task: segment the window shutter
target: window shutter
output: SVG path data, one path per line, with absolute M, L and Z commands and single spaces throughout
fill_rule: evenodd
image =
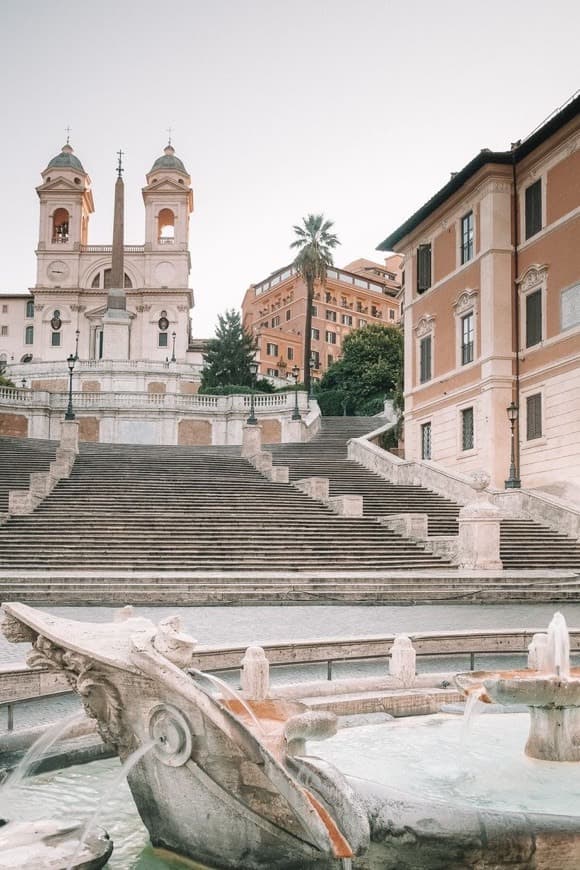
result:
M 420 340 L 420 383 L 423 383 L 431 379 L 431 336 L 429 335 Z
M 541 290 L 537 290 L 526 297 L 526 347 L 530 347 L 541 342 L 542 338 L 542 309 Z
M 417 253 L 417 292 L 420 293 L 424 292 L 431 287 L 431 244 L 419 245 Z
M 527 188 L 525 192 L 525 234 L 527 239 L 539 232 L 542 226 L 542 201 L 541 180 L 538 180 Z
M 542 397 L 540 393 L 527 397 L 526 403 L 527 431 L 526 433 L 527 440 L 531 440 L 542 437 Z
M 473 408 L 471 407 L 462 410 L 462 450 L 469 450 L 474 448 L 474 421 Z

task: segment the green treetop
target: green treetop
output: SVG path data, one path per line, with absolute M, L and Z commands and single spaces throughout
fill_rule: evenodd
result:
M 213 388 L 231 385 L 253 387 L 253 380 L 250 370 L 250 364 L 254 358 L 256 347 L 252 335 L 243 328 L 239 312 L 231 308 L 223 314 L 218 316 L 218 325 L 216 329 L 216 336 L 208 342 L 207 349 L 204 355 L 204 368 L 202 374 L 201 390 L 207 392 Z

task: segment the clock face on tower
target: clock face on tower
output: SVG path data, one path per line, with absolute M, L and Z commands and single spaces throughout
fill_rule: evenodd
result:
M 58 260 L 50 262 L 47 268 L 47 274 L 50 280 L 59 283 L 62 281 L 66 280 L 69 273 L 69 269 L 66 263 Z

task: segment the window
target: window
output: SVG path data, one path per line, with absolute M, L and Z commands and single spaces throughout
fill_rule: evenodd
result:
M 168 333 L 166 332 L 159 332 L 158 335 L 158 346 L 161 347 L 168 347 Z
M 312 305 L 311 308 L 311 310 L 312 316 L 317 317 L 318 315 L 318 309 L 316 305 Z
M 366 320 L 361 318 L 361 319 L 358 320 L 358 324 L 359 328 L 365 327 L 367 325 L 367 321 Z
M 266 349 L 267 355 L 274 356 L 278 356 L 278 345 L 273 343 L 267 343 Z
M 343 314 L 342 313 L 341 320 L 341 321 L 343 325 L 352 326 L 353 322 L 353 318 L 351 315 Z
M 273 377 L 278 377 L 279 375 L 279 370 L 275 368 L 267 368 L 267 375 Z
M 25 344 L 28 345 L 33 345 L 34 327 L 32 326 L 27 326 L 25 330 Z
M 428 335 L 420 340 L 420 383 L 424 383 L 430 380 L 432 376 L 432 365 L 431 361 L 432 351 L 432 336 Z
M 311 338 L 314 340 L 319 340 L 320 336 L 320 330 L 316 328 L 312 328 L 311 333 Z
M 418 246 L 417 255 L 417 291 L 420 295 L 431 287 L 431 244 L 427 244 Z
M 474 357 L 474 319 L 472 311 L 461 318 L 461 364 L 464 365 L 473 361 Z
M 314 364 L 310 367 L 316 370 L 320 368 L 320 355 L 318 351 L 312 351 L 311 356 L 311 360 L 312 360 Z
M 281 316 L 277 315 L 273 318 L 272 319 L 272 323 L 271 321 L 272 328 L 274 328 L 280 325 L 280 317 Z
M 330 367 L 334 362 L 334 358 L 332 354 L 328 354 L 327 357 L 327 365 Z
M 421 458 L 424 460 L 431 460 L 431 449 L 432 445 L 431 436 L 431 423 L 429 422 L 421 425 Z
M 8 336 L 8 326 L 6 325 L 2 325 L 0 328 L 0 335 L 3 336 Z
M 473 407 L 462 409 L 461 416 L 462 451 L 474 449 L 474 418 Z
M 528 239 L 540 231 L 542 227 L 542 198 L 541 181 L 540 179 L 525 190 L 525 238 Z
M 59 208 L 54 211 L 52 226 L 52 243 L 67 243 L 69 239 L 69 212 L 64 208 Z
M 540 343 L 542 339 L 542 290 L 540 289 L 526 295 L 526 347 L 530 347 Z
M 30 318 L 34 317 L 34 303 L 32 300 L 28 300 L 26 306 L 26 318 Z
M 294 350 L 292 347 L 288 347 L 287 350 L 287 357 L 289 361 L 292 361 L 294 358 Z
M 327 343 L 336 344 L 337 342 L 337 337 L 335 332 L 331 331 L 326 331 L 325 335 L 325 339 Z
M 461 219 L 461 264 L 465 264 L 473 258 L 474 231 L 473 212 L 470 212 Z
M 326 310 L 326 320 L 333 322 L 337 322 L 337 313 L 334 311 L 330 310 Z
M 542 395 L 539 393 L 526 398 L 526 435 L 528 441 L 542 437 Z
M 346 296 L 341 296 L 341 306 L 344 307 L 348 307 L 348 301 Z
M 287 309 L 285 315 L 286 322 L 287 320 L 288 322 L 291 318 L 291 309 Z
M 389 320 L 394 320 L 395 318 L 395 312 L 393 309 L 389 309 Z
M 8 306 L 7 304 L 3 304 L 2 307 L 2 313 L 6 314 L 7 312 L 8 314 Z
M 60 347 L 61 343 L 61 336 L 60 332 L 57 332 L 53 331 L 51 335 L 51 346 L 54 347 Z

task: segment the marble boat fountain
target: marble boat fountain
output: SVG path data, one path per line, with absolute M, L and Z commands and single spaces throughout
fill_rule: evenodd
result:
M 267 697 L 259 702 L 237 697 L 223 683 L 217 696 L 206 683 L 216 679 L 189 668 L 196 641 L 181 632 L 177 618 L 162 621 L 158 626 L 145 619 L 129 617 L 116 623 L 87 624 L 62 619 L 20 604 L 5 604 L 3 630 L 8 640 L 33 643 L 28 664 L 62 670 L 98 727 L 104 741 L 114 746 L 122 762 L 137 754 L 137 762 L 127 773 L 128 784 L 153 845 L 213 868 L 301 870 L 352 867 L 367 870 L 449 870 L 458 869 L 576 870 L 580 865 L 580 814 L 494 808 L 434 798 L 403 769 L 404 791 L 392 787 L 390 774 L 398 753 L 389 746 L 390 730 L 385 725 L 337 730 L 337 719 L 330 713 L 313 713 L 298 702 Z M 513 699 L 513 674 L 504 686 L 498 673 L 470 683 L 460 678 L 463 689 Z M 551 677 L 553 683 L 576 682 L 560 657 L 559 672 Z M 437 733 L 427 753 L 437 755 Z M 518 698 L 529 704 L 528 684 Z M 550 705 L 564 697 L 553 690 Z M 575 744 L 575 724 L 568 729 Z M 416 729 L 408 727 L 411 743 Z

